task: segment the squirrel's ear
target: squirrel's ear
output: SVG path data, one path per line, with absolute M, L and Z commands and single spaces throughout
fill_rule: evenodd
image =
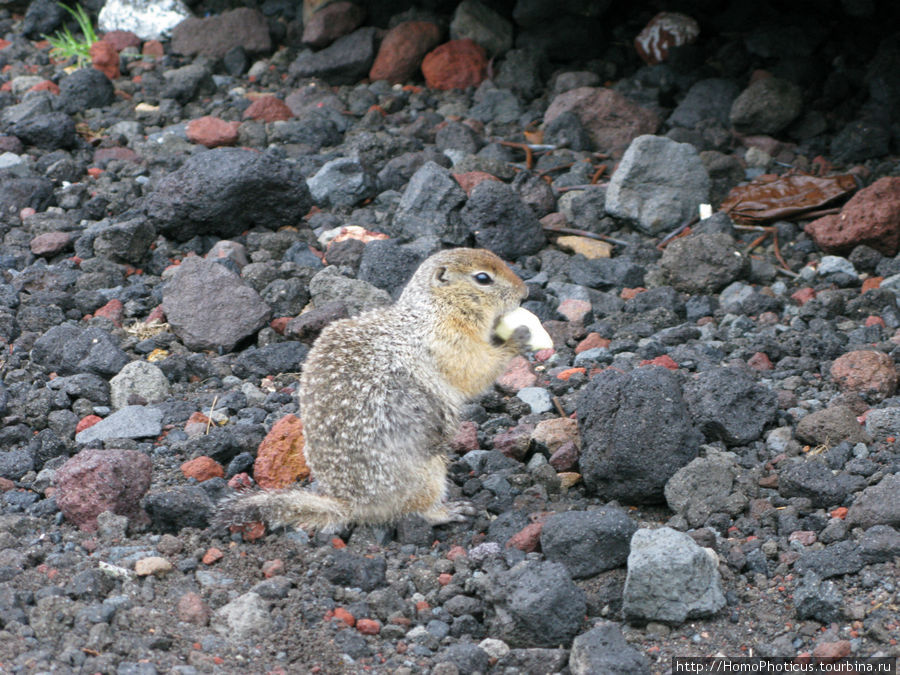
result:
M 436 285 L 442 285 L 448 283 L 449 279 L 447 277 L 447 268 L 444 266 L 439 266 L 434 270 L 433 280 Z

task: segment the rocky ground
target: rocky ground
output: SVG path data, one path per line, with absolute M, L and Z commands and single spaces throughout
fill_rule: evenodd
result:
M 656 12 L 622 3 L 516 1 L 491 10 L 470 1 L 422 10 L 382 2 L 367 9 L 338 2 L 303 20 L 295 3 L 268 2 L 232 11 L 216 2 L 192 7 L 198 16 L 161 41 L 113 31 L 92 51 L 94 68 L 51 60 L 42 37 L 64 18 L 53 3 L 35 0 L 23 14 L 0 9 L 0 342 L 0 672 L 101 673 L 668 673 L 672 656 L 897 656 L 900 534 L 900 306 L 900 79 L 900 50 L 891 3 L 831 2 L 780 13 L 758 3 L 685 2 L 678 8 L 699 21 L 632 43 Z M 210 528 L 217 501 L 253 483 L 276 488 L 303 477 L 295 389 L 309 345 L 327 321 L 390 302 L 424 256 L 446 245 L 482 245 L 505 257 L 529 285 L 526 307 L 541 317 L 557 348 L 515 361 L 493 389 L 471 404 L 453 446 L 451 495 L 470 500 L 481 512 L 467 523 L 433 528 L 412 517 L 389 528 L 355 528 L 333 534 Z M 731 189 L 756 177 L 796 172 L 833 179 L 810 196 L 782 188 L 778 204 L 744 201 L 697 222 L 700 203 L 718 209 Z

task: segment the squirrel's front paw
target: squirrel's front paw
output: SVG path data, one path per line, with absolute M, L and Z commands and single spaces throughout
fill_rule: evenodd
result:
M 520 351 L 535 351 L 554 348 L 551 337 L 543 327 L 538 317 L 526 309 L 520 307 L 500 317 L 494 331 L 496 336 L 503 341 L 513 342 L 520 345 Z

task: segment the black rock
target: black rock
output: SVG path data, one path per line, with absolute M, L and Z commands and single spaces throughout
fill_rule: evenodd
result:
M 486 540 L 504 545 L 512 536 L 520 531 L 530 523 L 529 518 L 525 512 L 518 510 L 511 510 L 501 514 L 489 524 Z
M 623 258 L 608 258 L 588 259 L 581 255 L 576 255 L 569 259 L 566 269 L 566 273 L 572 283 L 601 290 L 633 288 L 643 285 L 645 271 L 643 267 Z
M 10 127 L 10 132 L 17 136 L 23 143 L 45 149 L 69 148 L 75 146 L 76 138 L 75 123 L 69 115 L 63 112 L 52 112 L 44 114 L 31 116 Z
M 790 464 L 778 473 L 778 492 L 785 497 L 804 497 L 810 499 L 812 506 L 818 508 L 823 508 L 837 506 L 843 502 L 847 495 L 847 489 L 838 478 L 824 463 L 813 460 L 801 459 Z
M 544 142 L 562 147 L 566 147 L 576 151 L 591 151 L 593 147 L 593 142 L 590 135 L 575 112 L 567 111 L 559 115 L 544 127 Z
M 15 481 L 19 480 L 27 473 L 35 468 L 35 459 L 33 450 L 28 448 L 15 449 L 0 451 L 0 477 Z
M 587 606 L 583 591 L 575 585 L 564 566 L 558 563 L 539 561 L 523 561 L 508 571 L 497 571 L 491 574 L 490 585 L 486 591 L 487 599 L 491 603 L 487 618 L 491 635 L 503 640 L 513 647 L 535 646 L 548 647 L 570 643 L 581 627 Z
M 71 114 L 82 112 L 91 108 L 98 108 L 110 105 L 115 99 L 114 88 L 110 80 L 100 71 L 92 67 L 82 68 L 63 78 L 59 84 L 59 106 L 65 112 Z
M 875 525 L 867 530 L 859 540 L 860 553 L 864 561 L 868 564 L 884 562 L 897 559 L 900 554 L 900 532 L 887 525 Z
M 375 42 L 377 29 L 373 27 L 365 27 L 339 38 L 328 47 L 317 52 L 306 50 L 298 56 L 289 68 L 289 74 L 298 79 L 316 77 L 324 79 L 333 85 L 353 84 L 367 75 L 375 57 Z
M 793 597 L 797 619 L 811 619 L 826 624 L 842 621 L 844 617 L 842 609 L 843 597 L 833 582 L 829 581 L 823 581 L 816 573 L 811 572 L 804 575 L 794 591 Z
M 199 234 L 214 234 L 219 237 L 232 237 L 256 226 L 273 230 L 299 222 L 313 205 L 306 183 L 292 166 L 270 154 L 235 148 L 217 148 L 192 156 L 177 170 L 161 179 L 144 203 L 145 212 L 161 233 L 185 241 Z
M 64 377 L 58 377 L 51 381 L 50 386 L 55 389 L 60 389 L 73 398 L 85 398 L 98 405 L 108 405 L 110 401 L 109 383 L 102 378 L 92 373 L 81 373 Z
M 863 118 L 849 123 L 831 139 L 831 153 L 837 160 L 847 163 L 861 162 L 870 159 L 882 157 L 890 152 L 891 138 L 891 129 L 887 121 L 869 118 Z
M 13 218 L 18 226 L 19 220 L 19 214 L 22 209 L 27 207 L 34 208 L 37 212 L 44 211 L 51 202 L 53 195 L 53 183 L 45 177 L 18 177 L 0 170 L 0 221 L 9 221 Z
M 469 642 L 458 642 L 440 652 L 435 659 L 436 663 L 452 663 L 460 675 L 473 675 L 477 673 L 487 673 L 490 668 L 490 658 L 486 652 L 476 645 Z
M 704 122 L 712 121 L 727 127 L 731 107 L 734 100 L 740 92 L 736 84 L 730 80 L 724 79 L 712 78 L 699 81 L 692 85 L 685 96 L 675 109 L 668 119 L 669 124 L 687 128 L 694 128 Z
M 676 239 L 667 246 L 660 261 L 660 265 L 671 286 L 679 291 L 692 294 L 713 293 L 720 290 L 740 277 L 749 267 L 749 259 L 739 253 L 733 238 L 726 234 L 714 233 L 702 233 Z
M 421 251 L 409 246 L 403 246 L 394 240 L 373 240 L 365 245 L 357 276 L 357 278 L 368 282 L 381 289 L 389 292 L 396 299 L 416 269 L 426 256 Z
M 774 421 L 777 410 L 776 394 L 766 387 L 757 383 L 751 374 L 743 370 L 729 367 L 715 369 L 701 373 L 687 383 L 684 392 L 685 400 L 695 423 L 709 440 L 722 440 L 728 445 L 745 445 L 759 438 L 768 424 Z
M 450 149 L 473 155 L 484 145 L 484 141 L 471 127 L 460 122 L 450 121 L 439 129 L 435 136 L 435 144 L 438 150 L 443 151 Z
M 461 219 L 459 209 L 466 200 L 466 194 L 447 170 L 434 162 L 428 161 L 419 168 L 409 181 L 398 205 L 392 224 L 395 233 L 407 240 L 423 237 L 436 237 L 445 243 L 459 246 L 466 244 L 468 237 L 468 229 Z
M 115 581 L 110 575 L 98 569 L 88 569 L 74 575 L 64 587 L 64 592 L 73 599 L 80 600 L 101 600 L 112 591 L 115 586 Z
M 288 341 L 289 342 L 274 343 L 258 348 L 251 347 L 241 352 L 233 367 L 233 371 L 236 376 L 243 378 L 251 376 L 258 378 L 281 373 L 298 373 L 309 350 L 308 346 L 300 342 Z
M 193 454 L 209 456 L 221 464 L 226 465 L 239 455 L 243 453 L 248 453 L 254 456 L 266 433 L 265 428 L 260 424 L 239 424 L 220 427 L 212 427 L 208 433 L 188 440 L 188 447 Z
M 693 426 L 676 377 L 668 370 L 658 367 L 647 367 L 625 374 L 608 369 L 593 377 L 578 398 L 579 424 L 583 441 L 580 464 L 584 480 L 590 491 L 606 499 L 615 499 L 630 503 L 661 503 L 664 499 L 663 489 L 666 483 L 676 471 L 696 457 L 701 435 Z
M 183 486 L 164 492 L 147 495 L 143 500 L 142 504 L 144 509 L 151 518 L 151 526 L 155 531 L 166 533 L 177 533 L 185 527 L 204 528 L 208 526 L 214 512 L 214 506 L 206 491 L 198 485 Z
M 478 246 L 488 249 L 506 260 L 515 260 L 522 256 L 538 252 L 545 242 L 545 237 L 540 223 L 535 215 L 509 185 L 496 181 L 484 180 L 475 187 L 460 214 L 462 221 L 473 235 Z
M 308 279 L 297 276 L 286 279 L 276 279 L 263 288 L 260 294 L 263 300 L 271 307 L 273 316 L 280 317 L 298 315 L 309 302 Z
M 35 341 L 31 354 L 32 361 L 49 371 L 55 371 L 63 376 L 78 373 L 91 373 L 104 377 L 115 376 L 130 359 L 119 346 L 117 340 L 105 331 L 97 327 L 82 328 L 66 323 L 52 328 Z
M 552 515 L 544 523 L 541 534 L 541 549 L 548 560 L 563 563 L 574 579 L 590 577 L 606 570 L 625 565 L 628 557 L 631 535 L 639 528 L 622 509 L 615 507 L 607 507 L 589 511 L 570 511 Z
M 573 675 L 594 675 L 600 673 L 611 675 L 650 675 L 650 666 L 647 657 L 626 641 L 617 623 L 605 621 L 600 623 L 590 630 L 577 636 L 573 642 L 569 659 L 569 669 Z
M 333 584 L 348 587 L 357 587 L 367 592 L 386 585 L 386 560 L 382 557 L 364 557 L 342 550 L 336 550 L 329 557 L 323 569 L 323 573 L 326 579 Z
M 51 0 L 32 0 L 28 5 L 22 25 L 22 34 L 32 40 L 39 40 L 45 35 L 49 35 L 62 24 L 69 15 L 60 4 Z
M 210 94 L 215 91 L 215 85 L 210 72 L 206 67 L 196 63 L 192 63 L 181 67 L 168 70 L 164 72 L 165 83 L 161 93 L 162 99 L 170 99 L 184 105 L 199 95 Z
M 106 223 L 93 239 L 93 250 L 96 255 L 103 256 L 119 263 L 125 263 L 138 264 L 150 254 L 150 246 L 156 237 L 156 231 L 152 224 L 142 217 L 131 217 L 118 222 Z
M 858 572 L 865 564 L 862 558 L 860 548 L 855 542 L 846 540 L 831 544 L 820 550 L 804 552 L 795 564 L 795 570 L 802 575 L 812 571 L 820 577 L 825 578 Z

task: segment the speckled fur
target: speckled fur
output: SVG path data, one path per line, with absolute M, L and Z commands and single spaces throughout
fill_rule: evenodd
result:
M 318 493 L 300 489 L 255 493 L 228 506 L 232 523 L 259 518 L 280 525 L 327 527 L 350 523 L 371 524 L 391 522 L 408 513 L 419 513 L 432 523 L 445 522 L 452 517 L 444 505 L 446 473 L 446 443 L 457 429 L 461 405 L 490 386 L 513 356 L 523 351 L 527 336 L 517 335 L 502 344 L 492 334 L 499 317 L 517 307 L 526 294 L 525 284 L 495 255 L 485 250 L 455 249 L 436 253 L 421 264 L 394 306 L 367 311 L 357 317 L 336 321 L 324 329 L 307 357 L 301 377 L 299 399 L 306 438 L 305 455 L 320 488 Z M 479 284 L 473 276 L 486 271 L 495 281 L 490 285 Z

